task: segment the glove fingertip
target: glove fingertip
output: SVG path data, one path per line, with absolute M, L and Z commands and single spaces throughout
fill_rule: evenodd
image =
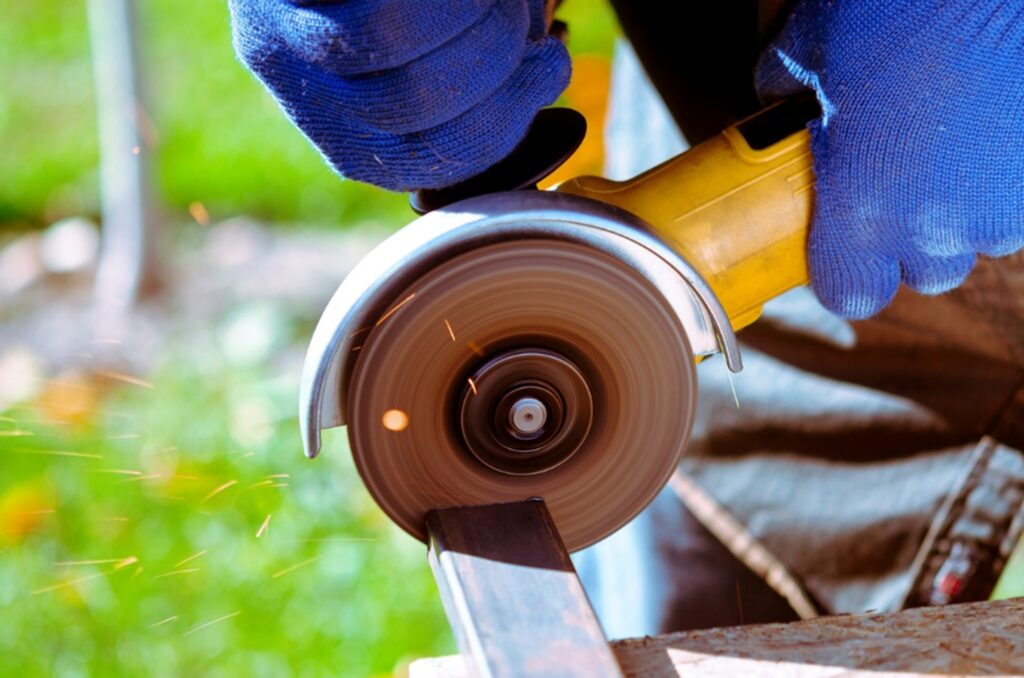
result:
M 818 243 L 812 238 L 809 260 L 812 287 L 817 297 L 826 308 L 843 317 L 850 319 L 863 319 L 875 315 L 892 302 L 900 283 L 900 267 L 895 259 L 870 252 L 850 250 L 841 243 Z
M 918 255 L 904 259 L 901 263 L 903 281 L 910 287 L 921 294 L 934 295 L 943 293 L 960 286 L 966 279 L 975 265 L 976 255 L 971 253 L 945 257 Z

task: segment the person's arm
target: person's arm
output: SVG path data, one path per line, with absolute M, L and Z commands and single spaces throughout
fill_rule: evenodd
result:
M 1024 5 L 1000 0 L 803 0 L 795 9 L 781 35 L 763 55 L 758 74 L 759 90 L 769 101 L 811 88 L 822 105 L 824 115 L 810 126 L 817 179 L 815 211 L 809 242 L 809 262 L 813 288 L 825 306 L 847 317 L 868 317 L 890 303 L 901 281 L 923 294 L 935 294 L 960 286 L 972 268 L 977 254 L 1000 257 L 1024 247 Z
M 570 59 L 562 43 L 546 34 L 550 13 L 545 0 L 230 0 L 235 49 L 243 62 L 261 79 L 288 115 L 342 176 L 395 190 L 438 188 L 469 178 L 506 156 L 523 137 L 537 110 L 554 102 L 569 82 Z

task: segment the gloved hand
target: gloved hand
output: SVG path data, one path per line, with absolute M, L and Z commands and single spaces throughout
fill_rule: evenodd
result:
M 901 280 L 921 293 L 936 294 L 960 286 L 973 266 L 976 253 L 994 256 L 1006 255 L 1024 246 L 1024 10 L 1020 3 L 995 0 L 801 0 L 781 34 L 762 55 L 757 77 L 759 92 L 769 100 L 813 88 L 824 114 L 810 125 L 817 181 L 815 211 L 809 238 L 809 261 L 812 286 L 825 307 L 855 319 L 872 315 L 891 302 Z
M 501 160 L 522 139 L 537 110 L 553 102 L 568 84 L 571 61 L 562 43 L 546 34 L 545 0 L 230 0 L 235 50 L 275 96 L 288 116 L 309 138 L 341 175 L 394 190 L 434 188 L 459 182 Z

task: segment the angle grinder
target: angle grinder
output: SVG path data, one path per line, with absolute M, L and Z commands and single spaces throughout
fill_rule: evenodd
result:
M 765 302 L 808 280 L 805 247 L 815 181 L 806 123 L 819 113 L 813 98 L 779 103 L 631 180 L 620 182 L 581 176 L 550 190 L 535 190 L 535 184 L 574 152 L 586 128 L 581 116 L 570 109 L 541 110 L 526 139 L 511 156 L 476 178 L 452 188 L 414 193 L 411 205 L 424 215 L 379 244 L 343 281 L 319 321 L 307 353 L 301 386 L 300 420 L 307 457 L 317 456 L 323 429 L 345 424 L 356 467 L 379 507 L 410 535 L 426 541 L 425 515 L 432 509 L 544 498 L 567 549 L 579 550 L 616 531 L 648 505 L 667 482 L 688 445 L 697 401 L 696 363 L 719 352 L 734 373 L 743 367 L 734 332 L 757 319 Z

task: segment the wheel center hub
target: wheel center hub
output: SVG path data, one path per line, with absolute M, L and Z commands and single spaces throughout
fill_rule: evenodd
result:
M 576 365 L 560 354 L 544 349 L 516 349 L 498 355 L 476 370 L 468 380 L 459 402 L 459 422 L 463 438 L 470 453 L 479 461 L 494 470 L 513 475 L 528 475 L 543 472 L 565 462 L 580 448 L 590 429 L 593 416 L 593 401 L 587 381 Z

